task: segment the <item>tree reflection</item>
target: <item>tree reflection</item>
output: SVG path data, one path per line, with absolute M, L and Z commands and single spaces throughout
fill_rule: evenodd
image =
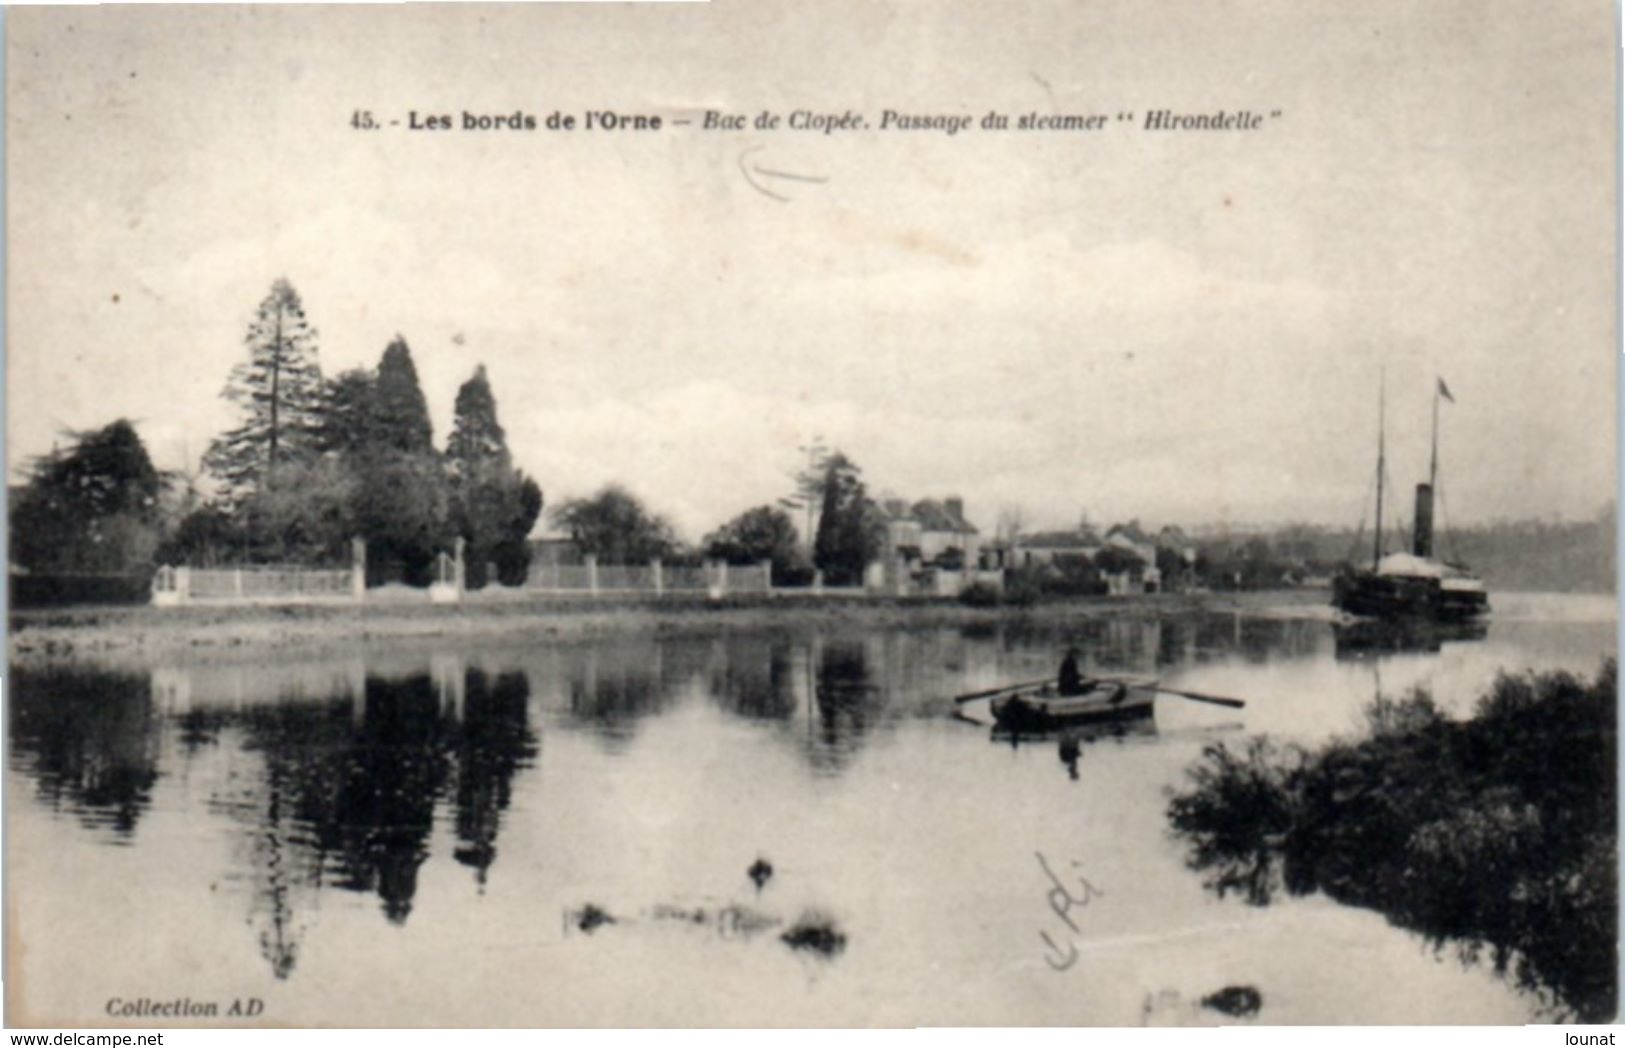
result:
M 428 858 L 436 806 L 443 797 L 453 806 L 458 844 L 453 857 L 474 869 L 482 886 L 494 861 L 501 814 L 510 804 L 514 776 L 533 762 L 539 747 L 528 722 L 529 685 L 522 672 L 491 675 L 455 661 L 432 672 L 395 677 L 366 676 L 354 693 L 322 699 L 255 704 L 232 715 L 246 734 L 244 749 L 262 754 L 263 772 L 246 796 L 218 807 L 253 826 L 250 853 L 255 875 L 255 911 L 264 915 L 260 949 L 279 978 L 287 978 L 298 957 L 295 888 L 303 882 L 377 894 L 388 921 L 403 924 L 412 913 L 421 866 Z
M 416 890 L 417 872 L 428 853 L 427 841 L 433 825 L 434 802 L 448 781 L 454 726 L 429 675 L 420 675 L 400 680 L 367 678 L 365 715 L 321 766 L 332 774 L 321 790 L 301 797 L 301 806 L 316 828 L 320 848 L 338 853 L 344 888 L 377 891 L 389 920 L 401 924 L 409 916 Z
M 573 720 L 588 726 L 613 748 L 621 748 L 631 742 L 640 721 L 665 709 L 681 685 L 703 670 L 703 665 L 678 647 L 676 652 L 661 643 L 629 649 L 607 650 L 596 645 L 577 652 L 564 669 L 567 682 L 568 707 Z
M 35 782 L 38 796 L 51 807 L 73 812 L 88 826 L 107 827 L 121 840 L 129 838 L 151 800 L 151 791 L 158 778 L 159 723 L 148 676 L 65 667 L 54 667 L 41 670 L 16 669 L 11 680 L 9 725 L 12 755 Z
M 885 693 L 874 680 L 864 640 L 830 639 L 815 645 L 811 652 L 811 671 L 814 680 L 813 700 L 816 711 L 815 730 L 810 740 L 809 757 L 815 766 L 826 771 L 838 770 L 845 766 L 872 728 L 885 703 Z
M 468 671 L 466 700 L 459 743 L 455 794 L 457 846 L 455 859 L 475 869 L 478 882 L 483 886 L 496 856 L 496 844 L 501 814 L 509 806 L 513 780 L 519 770 L 532 764 L 540 748 L 528 724 L 529 683 L 523 672 L 504 672 L 492 680 L 481 670 Z
M 767 638 L 749 637 L 728 640 L 720 665 L 710 674 L 710 691 L 719 703 L 731 713 L 752 720 L 786 721 L 794 717 L 798 707 L 792 646 L 789 640 L 776 637 Z

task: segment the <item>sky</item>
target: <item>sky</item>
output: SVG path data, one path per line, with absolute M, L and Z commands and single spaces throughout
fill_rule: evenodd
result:
M 1354 527 L 1368 507 L 1383 385 L 1391 482 L 1403 489 L 1425 476 L 1435 381 L 1447 381 L 1440 449 L 1448 521 L 1592 516 L 1615 494 L 1616 408 L 1614 26 L 1606 4 L 1496 6 L 1454 2 L 802 4 L 718 2 L 703 6 L 11 9 L 7 17 L 8 224 L 7 453 L 13 475 L 67 431 L 131 417 L 162 468 L 192 468 L 234 411 L 220 396 L 254 310 L 278 277 L 292 281 L 317 329 L 324 372 L 373 365 L 396 333 L 409 342 L 442 443 L 458 385 L 485 364 L 517 463 L 541 483 L 549 507 L 620 481 L 695 539 L 737 513 L 788 494 L 803 446 L 818 437 L 858 462 L 872 493 L 915 499 L 958 494 L 984 531 L 1013 508 L 1034 528 L 1138 518 L 1150 526 L 1298 521 Z M 882 111 L 928 114 L 1280 111 L 1257 132 L 1149 132 L 1113 121 L 1101 132 L 708 131 L 669 124 L 705 113 Z M 615 111 L 663 116 L 661 132 L 355 131 L 350 118 L 362 108 L 384 121 L 422 114 Z

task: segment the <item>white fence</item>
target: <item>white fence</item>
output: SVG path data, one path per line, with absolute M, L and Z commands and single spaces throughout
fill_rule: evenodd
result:
M 582 565 L 534 564 L 529 568 L 524 590 L 540 593 L 580 595 L 654 595 L 703 594 L 715 597 L 744 594 L 764 594 L 772 592 L 771 565 L 767 562 L 744 566 L 715 561 L 700 565 L 666 565 L 657 560 L 645 564 L 599 564 L 590 555 Z
M 973 583 L 1000 586 L 1001 572 L 933 572 L 918 578 L 872 569 L 863 585 L 825 586 L 820 572 L 810 586 L 774 587 L 770 561 L 741 566 L 713 560 L 701 565 L 666 565 L 657 560 L 646 564 L 598 564 L 591 556 L 581 565 L 531 564 L 525 583 L 517 588 L 493 587 L 473 593 L 465 592 L 460 539 L 455 554 L 441 554 L 437 562 L 436 580 L 423 595 L 431 602 L 456 602 L 473 598 L 510 598 L 516 595 L 627 596 L 703 595 L 715 599 L 732 596 L 782 594 L 821 597 L 955 597 Z M 152 581 L 152 602 L 159 607 L 191 603 L 314 603 L 367 600 L 365 546 L 357 542 L 349 569 L 317 569 L 295 566 L 248 566 L 210 569 L 162 566 Z
M 364 587 L 364 575 L 360 569 L 316 569 L 282 566 L 249 566 L 219 569 L 200 569 L 183 566 L 173 567 L 166 565 L 158 569 L 153 581 L 153 603 L 161 606 L 197 602 L 246 603 L 268 603 L 358 599 Z

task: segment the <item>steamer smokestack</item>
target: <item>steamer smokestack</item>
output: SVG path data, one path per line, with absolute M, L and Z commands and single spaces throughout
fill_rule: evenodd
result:
M 1431 557 L 1433 548 L 1433 487 L 1429 484 L 1423 483 L 1417 485 L 1416 492 L 1413 553 L 1420 557 Z

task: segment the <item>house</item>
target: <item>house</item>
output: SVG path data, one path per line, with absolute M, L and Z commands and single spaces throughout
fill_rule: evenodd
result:
M 1104 545 L 1099 535 L 1086 525 L 1076 529 L 1042 532 L 1019 536 L 1015 545 L 1012 567 L 1028 567 L 1059 564 L 1069 560 L 1091 564 Z
M 978 563 L 979 553 L 979 530 L 965 518 L 963 500 L 955 495 L 941 500 L 925 499 L 908 506 L 902 499 L 886 499 L 880 505 L 886 528 L 883 556 L 889 562 L 899 557 L 908 562 L 923 565 L 934 565 L 953 570 Z
M 1160 550 L 1165 550 L 1175 553 L 1189 565 L 1194 565 L 1197 555 L 1196 543 L 1182 529 L 1175 525 L 1167 525 L 1156 536 L 1156 547 Z
M 1102 564 L 1097 560 L 1113 594 L 1122 594 L 1138 592 L 1155 592 L 1161 588 L 1161 575 L 1158 567 L 1156 542 L 1143 530 L 1137 519 L 1124 524 L 1115 525 L 1106 532 L 1105 547 L 1130 556 L 1113 558 L 1114 563 Z
M 878 505 L 884 524 L 884 540 L 879 556 L 866 573 L 866 587 L 899 595 L 911 593 L 953 597 L 974 581 L 996 586 L 1002 584 L 1002 574 L 980 572 L 982 548 L 978 529 L 965 518 L 963 499 L 955 495 L 940 499 L 924 499 L 911 504 L 896 498 L 883 499 Z
M 1158 556 L 1158 565 L 1163 575 L 1162 586 L 1165 590 L 1183 591 L 1196 583 L 1195 569 L 1198 554 L 1196 544 L 1183 530 L 1173 525 L 1167 525 L 1158 533 L 1155 544 Z

